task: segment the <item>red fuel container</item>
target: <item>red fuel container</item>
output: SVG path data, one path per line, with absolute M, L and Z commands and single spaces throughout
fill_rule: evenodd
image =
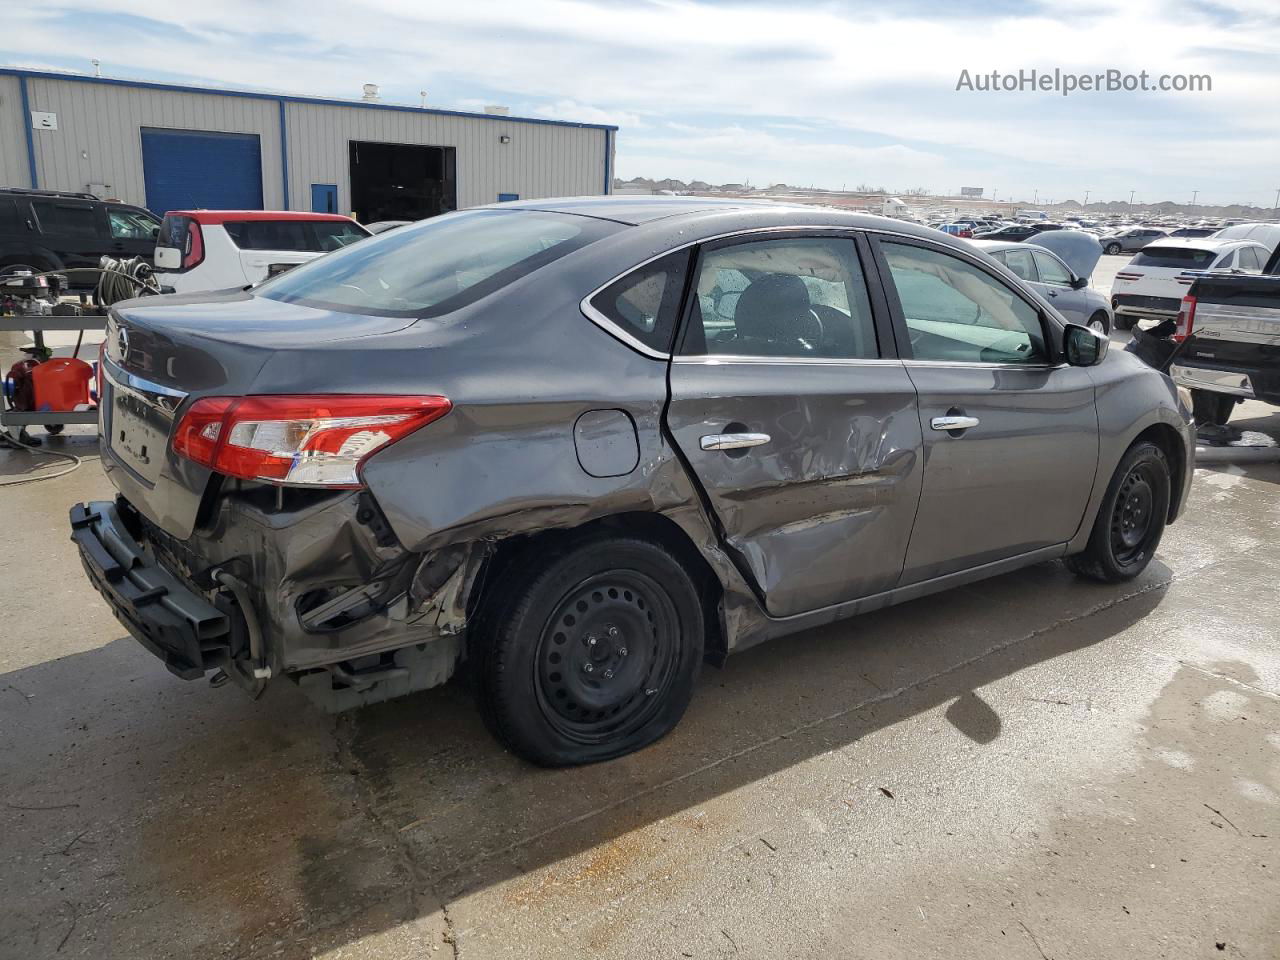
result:
M 90 364 L 75 358 L 54 358 L 37 365 L 31 371 L 36 411 L 73 411 L 77 404 L 89 404 L 89 385 L 93 377 L 93 370 Z

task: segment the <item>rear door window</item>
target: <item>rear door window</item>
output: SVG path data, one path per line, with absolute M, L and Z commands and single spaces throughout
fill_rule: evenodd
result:
M 729 244 L 705 250 L 701 256 L 681 352 L 688 355 L 861 359 L 880 356 L 865 280 L 853 239 L 839 237 L 792 237 Z
M 1183 247 L 1162 246 L 1151 244 L 1135 255 L 1129 266 L 1136 267 L 1142 266 L 1154 268 L 1193 269 L 1193 270 L 1208 269 L 1213 263 L 1216 255 L 1215 251 Z
M 591 307 L 602 317 L 621 331 L 645 346 L 663 353 L 670 351 L 691 251 L 685 250 L 670 254 L 635 270 L 606 287 L 590 301 Z
M 236 246 L 243 250 L 305 252 L 323 253 L 339 249 L 368 235 L 354 224 L 339 221 L 279 220 L 253 220 L 238 222 L 225 222 L 224 227 Z
M 99 235 L 99 225 L 98 212 L 94 204 L 86 203 L 76 203 L 47 200 L 33 200 L 32 205 L 40 222 L 44 233 L 52 233 L 72 237 L 95 237 Z
M 1011 271 L 1025 281 L 1035 282 L 1039 279 L 1030 250 L 1020 249 L 1004 251 L 997 256 Z

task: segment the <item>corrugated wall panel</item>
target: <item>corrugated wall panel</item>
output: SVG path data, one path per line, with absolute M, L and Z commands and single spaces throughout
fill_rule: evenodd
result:
M 29 175 L 25 128 L 29 121 L 23 114 L 20 92 L 20 78 L 9 76 L 0 76 L 0 186 L 25 188 L 31 186 Z
M 354 140 L 452 147 L 456 148 L 458 207 L 495 203 L 498 193 L 517 193 L 523 199 L 557 196 L 598 195 L 604 190 L 605 130 L 597 129 L 401 111 L 286 102 L 286 118 L 291 201 L 296 209 L 308 208 L 311 183 L 332 183 L 338 186 L 339 211 L 351 213 L 348 142 Z M 512 139 L 507 145 L 499 142 L 504 134 Z
M 256 134 L 260 137 L 264 204 L 268 209 L 283 206 L 283 195 L 277 101 L 252 98 L 159 90 L 145 88 L 33 77 L 27 80 L 31 109 L 55 112 L 59 118 L 57 131 L 35 131 L 37 169 L 41 188 L 83 192 L 89 183 L 109 183 L 112 195 L 132 204 L 146 205 L 140 130 L 141 126 Z

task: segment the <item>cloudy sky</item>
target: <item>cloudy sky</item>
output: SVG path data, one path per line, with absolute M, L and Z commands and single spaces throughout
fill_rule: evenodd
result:
M 503 103 L 517 114 L 618 124 L 618 175 L 853 188 L 857 184 L 951 192 L 966 184 L 996 191 L 1000 199 L 1121 199 L 1190 201 L 1271 205 L 1280 186 L 1280 4 L 1273 0 L 1128 0 L 1124 3 L 1011 0 L 781 2 L 777 0 L 469 0 L 290 0 L 181 3 L 170 0 L 51 1 L 9 8 L 0 41 L 0 63 L 87 72 L 89 58 L 99 58 L 105 75 L 252 88 L 320 96 L 357 97 L 363 82 L 379 83 L 384 100 L 417 104 L 425 88 L 430 105 L 462 110 Z M 1092 73 L 1108 71 L 1211 75 L 1211 93 L 957 92 L 959 75 L 1034 69 Z

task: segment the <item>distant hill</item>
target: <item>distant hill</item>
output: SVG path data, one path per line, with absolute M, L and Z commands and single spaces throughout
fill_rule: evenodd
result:
M 841 197 L 850 198 L 889 193 L 884 187 L 873 188 L 861 187 L 850 192 L 797 187 L 779 183 L 760 188 L 740 183 L 712 184 L 698 180 L 688 182 L 673 178 L 656 180 L 643 177 L 635 177 L 627 181 L 616 177 L 613 184 L 615 192 L 634 194 L 654 193 L 701 194 L 755 194 L 773 196 L 785 193 L 789 199 L 811 202 L 839 203 Z M 1154 203 L 1135 203 L 1132 207 L 1125 201 L 1093 202 L 1086 206 L 1074 201 L 1035 204 L 1037 209 L 1064 214 L 1075 212 L 1099 215 L 1140 213 L 1151 216 L 1167 216 L 1272 219 L 1280 218 L 1280 209 L 1255 207 L 1237 204 L 1223 206 L 1191 205 L 1166 200 Z M 929 194 L 920 187 L 897 194 L 914 206 L 944 205 L 961 198 Z M 966 204 L 995 202 L 965 198 Z M 1020 201 L 1013 205 L 1019 207 L 1031 207 L 1030 203 Z M 1001 200 L 999 206 L 1009 205 L 1011 201 Z

